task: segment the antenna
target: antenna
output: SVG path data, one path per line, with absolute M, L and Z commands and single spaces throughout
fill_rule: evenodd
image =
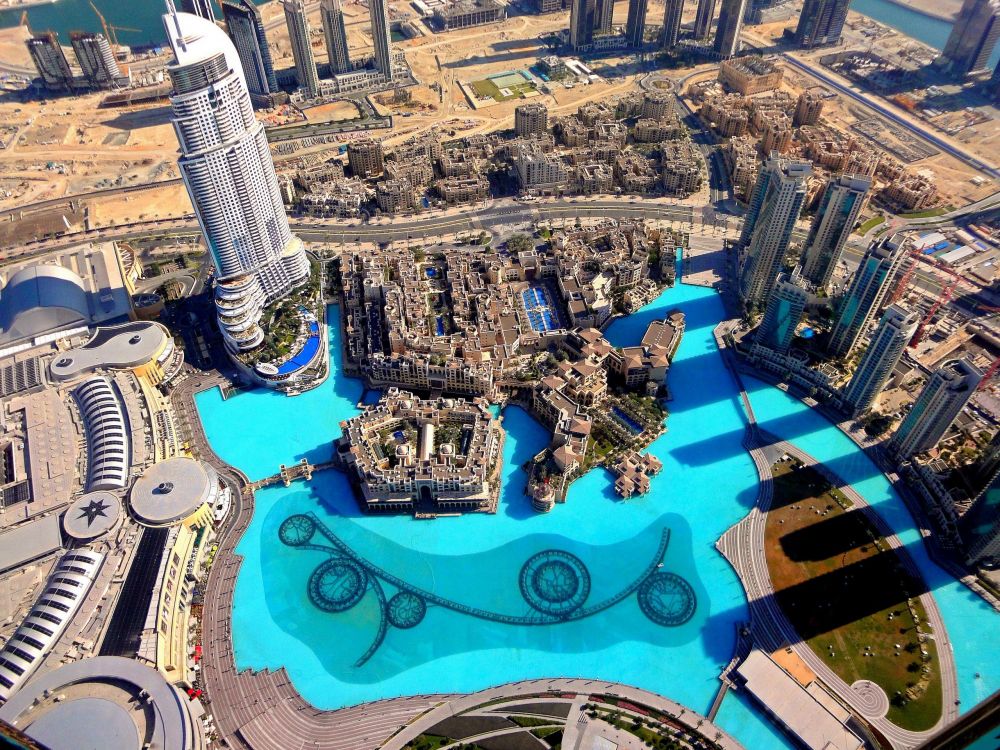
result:
M 184 41 L 184 37 L 180 26 L 180 22 L 174 0 L 165 0 L 167 11 L 172 18 L 176 32 L 176 46 L 180 47 L 182 50 L 186 50 L 186 46 Z

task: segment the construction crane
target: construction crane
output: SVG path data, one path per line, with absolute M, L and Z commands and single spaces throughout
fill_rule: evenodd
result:
M 986 389 L 992 379 L 1000 369 L 1000 356 L 994 360 L 986 371 L 976 390 L 979 391 Z
M 926 326 L 929 325 L 933 318 L 943 305 L 950 301 L 957 286 L 960 279 L 956 274 L 942 289 L 938 297 L 925 317 L 921 320 L 909 344 L 909 348 L 915 348 L 919 345 L 923 338 Z
M 115 32 L 120 30 L 130 32 L 141 33 L 141 30 L 133 28 L 111 25 L 107 24 L 106 20 L 103 15 L 96 6 L 92 0 L 88 3 L 99 19 L 101 23 L 105 36 L 115 48 L 120 46 Z

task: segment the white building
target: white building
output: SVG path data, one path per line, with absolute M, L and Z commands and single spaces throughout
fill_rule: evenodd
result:
M 310 31 L 305 4 L 302 0 L 284 0 L 283 7 L 294 59 L 297 82 L 307 98 L 316 98 L 320 92 L 320 83 L 311 44 Z

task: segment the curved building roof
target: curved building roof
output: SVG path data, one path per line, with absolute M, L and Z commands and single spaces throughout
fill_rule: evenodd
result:
M 195 459 L 176 457 L 150 466 L 136 481 L 130 493 L 130 506 L 133 514 L 139 522 L 149 526 L 164 526 L 180 522 L 192 514 L 205 503 L 214 504 L 219 493 L 219 482 L 217 473 L 211 466 Z
M 203 740 L 191 712 L 192 705 L 155 670 L 135 660 L 117 656 L 95 656 L 66 664 L 44 674 L 26 684 L 0 708 L 0 717 L 38 741 L 52 748 L 113 748 L 117 750 L 139 750 L 142 746 L 174 750 L 193 750 L 202 746 Z M 151 710 L 135 710 L 146 705 Z
M 127 485 L 130 462 L 130 439 L 124 406 L 116 390 L 107 378 L 96 376 L 90 378 L 77 387 L 74 392 L 77 398 L 85 427 L 88 448 L 87 487 L 88 491 L 115 489 L 123 489 Z
M 0 292 L 0 341 L 7 343 L 35 337 L 60 329 L 87 324 L 92 317 L 83 281 L 76 273 L 60 266 L 45 264 L 23 268 L 11 277 Z
M 122 504 L 119 498 L 111 492 L 99 491 L 80 496 L 67 509 L 63 517 L 63 529 L 69 537 L 84 541 L 95 539 L 117 526 L 122 514 Z
M 172 341 L 166 330 L 161 324 L 153 322 L 134 322 L 117 326 L 98 328 L 89 341 L 56 357 L 50 365 L 51 375 L 58 380 L 66 380 L 99 368 L 121 369 L 134 368 L 144 365 L 157 358 L 168 348 Z
M 228 67 L 237 74 L 246 87 L 246 82 L 242 64 L 236 49 L 229 37 L 217 24 L 197 15 L 186 13 L 167 14 L 162 16 L 167 38 L 176 59 L 176 65 L 170 67 L 181 67 L 205 61 L 220 53 L 224 55 Z

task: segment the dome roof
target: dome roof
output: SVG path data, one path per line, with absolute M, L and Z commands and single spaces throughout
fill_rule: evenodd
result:
M 0 343 L 9 343 L 35 337 L 57 330 L 88 323 L 91 318 L 88 296 L 81 278 L 75 272 L 60 266 L 44 264 L 24 268 L 10 277 L 0 293 Z

